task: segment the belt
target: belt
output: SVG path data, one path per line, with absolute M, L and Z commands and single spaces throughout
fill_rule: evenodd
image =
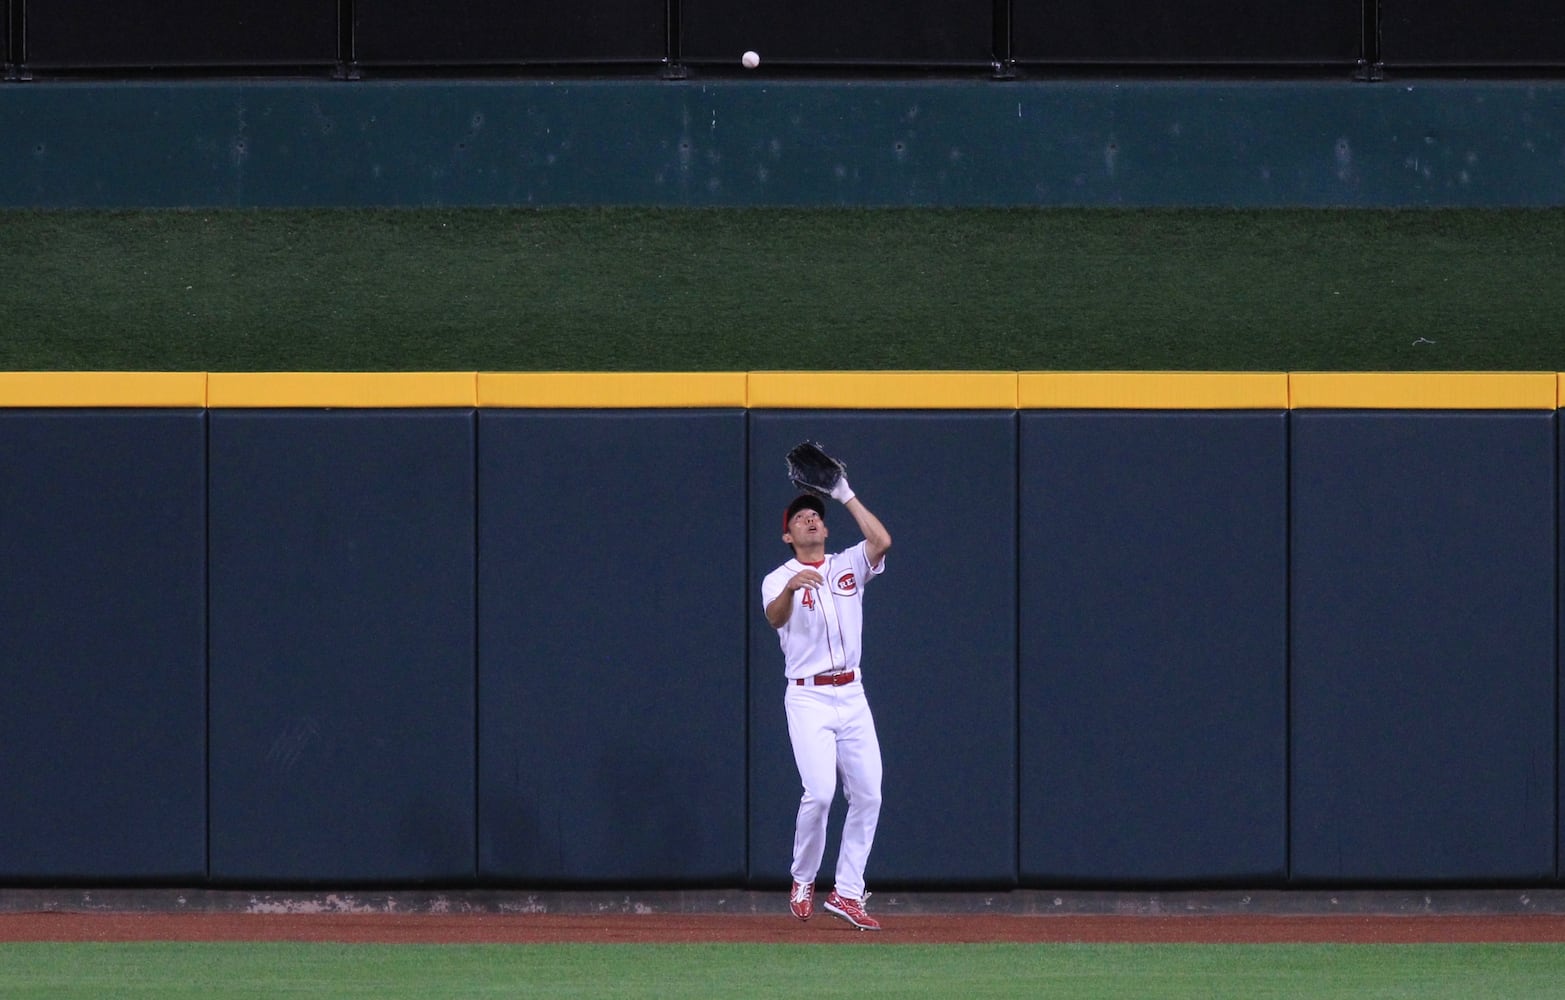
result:
M 799 686 L 809 685 L 814 686 L 840 686 L 848 684 L 854 681 L 856 676 L 855 671 L 848 671 L 818 674 L 808 678 L 797 678 L 793 680 L 793 684 Z

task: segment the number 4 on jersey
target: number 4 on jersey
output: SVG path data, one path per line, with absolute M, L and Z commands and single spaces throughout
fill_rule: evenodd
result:
M 814 592 L 812 588 L 806 587 L 802 589 L 802 595 L 801 604 L 805 609 L 813 610 L 816 602 L 814 596 Z

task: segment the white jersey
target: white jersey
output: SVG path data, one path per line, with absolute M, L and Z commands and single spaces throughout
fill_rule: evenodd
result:
M 762 609 L 781 594 L 790 578 L 805 568 L 816 568 L 826 582 L 818 588 L 801 588 L 793 594 L 793 610 L 787 622 L 777 631 L 785 659 L 785 672 L 788 679 L 804 678 L 831 671 L 860 670 L 863 592 L 870 578 L 884 572 L 885 560 L 873 567 L 869 564 L 864 541 L 842 553 L 826 555 L 822 565 L 813 567 L 794 558 L 771 572 L 762 583 Z

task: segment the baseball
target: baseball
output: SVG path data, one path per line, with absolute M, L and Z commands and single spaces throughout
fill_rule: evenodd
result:
M 757 52 L 751 50 L 743 53 L 741 60 L 742 65 L 748 69 L 754 69 L 760 64 L 760 58 Z

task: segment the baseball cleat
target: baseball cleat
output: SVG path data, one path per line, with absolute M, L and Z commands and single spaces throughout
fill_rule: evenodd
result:
M 813 912 L 813 897 L 814 887 L 812 883 L 805 883 L 794 881 L 790 896 L 790 909 L 793 915 L 801 921 L 809 919 Z
M 865 912 L 864 905 L 870 894 L 866 892 L 864 900 L 857 900 L 842 896 L 834 890 L 825 901 L 824 907 L 827 911 L 844 920 L 861 931 L 881 931 L 881 924 Z

